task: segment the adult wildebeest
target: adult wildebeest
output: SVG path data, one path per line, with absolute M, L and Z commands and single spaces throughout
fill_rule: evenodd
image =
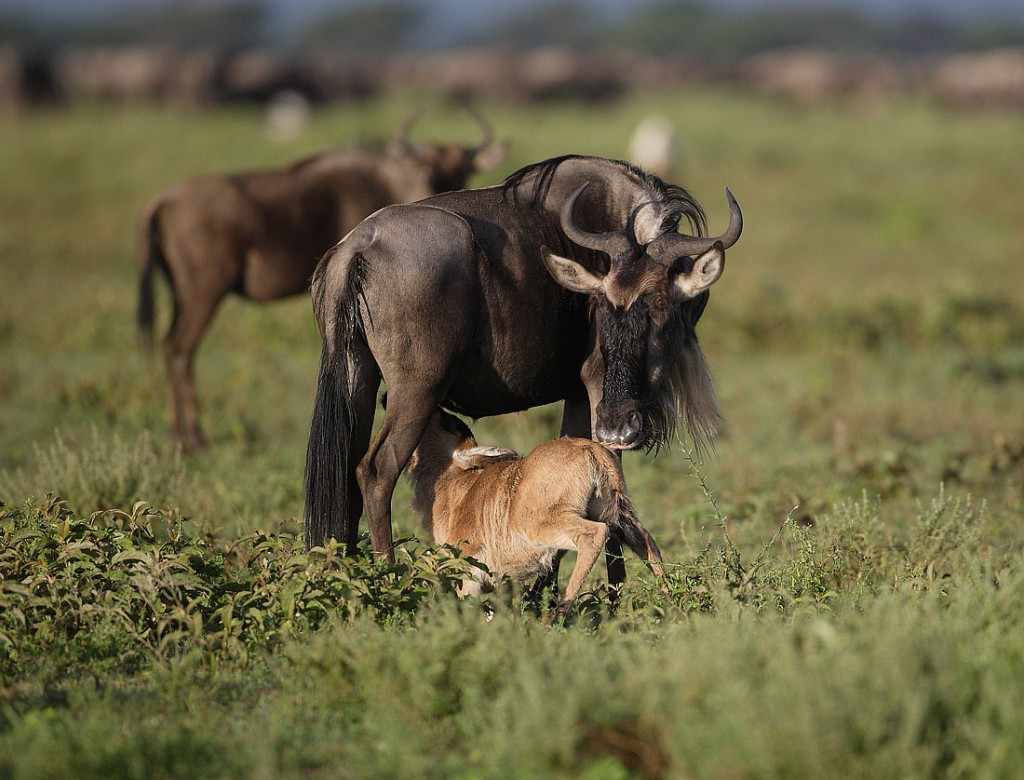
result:
M 665 576 L 660 551 L 648 531 L 640 524 L 627 489 L 618 459 L 605 447 L 588 439 L 565 437 L 543 443 L 522 458 L 511 450 L 479 446 L 465 422 L 439 408 L 431 417 L 426 430 L 409 463 L 407 472 L 414 485 L 414 508 L 422 514 L 424 525 L 436 543 L 456 546 L 488 568 L 463 581 L 458 595 L 476 594 L 494 587 L 493 573 L 507 574 L 520 579 L 550 576 L 560 551 L 578 550 L 578 557 L 563 597 L 552 617 L 567 613 L 610 535 L 622 540 L 660 577 Z
M 138 321 L 145 340 L 153 339 L 153 273 L 158 267 L 170 278 L 174 317 L 163 344 L 170 385 L 174 437 L 189 451 L 205 445 L 199 422 L 193 375 L 194 352 L 220 301 L 231 291 L 261 303 L 305 292 L 319 258 L 363 218 L 386 205 L 411 201 L 463 187 L 469 176 L 497 165 L 504 157 L 505 145 L 493 141 L 491 128 L 476 116 L 485 137 L 478 145 L 427 143 L 412 145 L 407 139 L 412 116 L 383 150 L 334 149 L 303 159 L 284 169 L 194 178 L 178 183 L 151 201 L 142 218 L 143 267 L 141 272 Z
M 526 167 L 499 185 L 436 196 L 419 203 L 385 208 L 361 223 L 323 258 L 313 277 L 313 303 L 324 346 L 306 462 L 306 531 L 310 547 L 334 536 L 356 550 L 359 518 L 365 503 L 373 552 L 393 558 L 390 500 L 396 483 L 438 404 L 474 418 L 516 411 L 564 399 L 563 433 L 596 439 L 620 450 L 666 443 L 680 418 L 699 441 L 713 436 L 719 415 L 709 375 L 693 329 L 707 302 L 706 290 L 722 273 L 725 249 L 739 239 L 743 215 L 729 192 L 730 226 L 719 238 L 682 235 L 675 230 L 683 217 L 697 234 L 703 231 L 704 213 L 691 195 L 624 162 L 569 155 Z M 370 445 L 376 391 L 383 378 L 390 398 L 379 431 Z

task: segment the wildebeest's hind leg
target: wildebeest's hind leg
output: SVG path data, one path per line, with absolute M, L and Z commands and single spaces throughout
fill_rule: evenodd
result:
M 563 415 L 560 432 L 561 436 L 571 436 L 587 439 L 592 439 L 591 422 L 591 409 L 588 401 L 575 401 L 565 400 L 563 407 Z M 610 534 L 606 544 L 606 567 L 610 589 L 610 604 L 614 607 L 626 575 L 621 542 L 615 534 Z M 565 553 L 560 553 L 554 560 L 552 571 L 536 581 L 529 591 L 530 595 L 536 592 L 536 599 L 545 588 L 552 587 L 557 588 L 558 571 L 561 558 Z
M 176 287 L 175 292 L 175 311 L 173 320 L 164 343 L 164 352 L 170 387 L 174 438 L 188 451 L 193 451 L 206 447 L 206 440 L 199 424 L 199 413 L 194 384 L 194 364 L 195 350 L 213 315 L 215 310 L 223 295 L 195 300 L 182 300 Z
M 551 518 L 545 518 L 537 522 L 524 522 L 523 526 L 537 529 L 531 536 L 532 541 L 561 549 L 575 549 L 577 553 L 576 564 L 566 586 L 565 593 L 558 606 L 549 616 L 549 620 L 554 620 L 566 614 L 572 606 L 579 593 L 586 578 L 596 562 L 601 550 L 605 548 L 610 531 L 606 524 L 587 520 L 571 512 L 562 512 Z
M 401 387 L 387 386 L 388 402 L 380 428 L 369 449 L 356 469 L 356 476 L 361 491 L 367 517 L 372 547 L 375 554 L 386 554 L 390 563 L 394 561 L 393 541 L 391 519 L 391 501 L 399 478 L 420 440 L 441 397 L 441 393 L 427 393 Z
M 359 534 L 359 517 L 364 507 L 355 470 L 368 449 L 375 410 L 375 396 L 381 380 L 379 369 L 362 333 L 356 328 L 342 326 L 336 338 L 323 345 L 306 456 L 305 478 L 305 526 L 307 548 L 319 547 L 331 539 L 346 543 L 348 555 L 357 553 Z
M 380 373 L 369 349 L 363 341 L 355 339 L 351 345 L 351 357 L 353 372 L 351 391 L 352 414 L 350 436 L 350 445 L 347 458 L 347 473 L 344 477 L 348 482 L 346 494 L 349 506 L 348 521 L 345 531 L 347 554 L 351 556 L 357 552 L 359 536 L 359 519 L 363 511 L 363 499 L 356 473 L 358 464 L 362 461 L 369 447 L 376 404 L 377 391 L 380 385 Z
M 340 266 L 359 271 L 359 295 L 366 325 L 363 334 L 378 366 L 389 397 L 380 428 L 356 470 L 374 553 L 394 561 L 391 502 L 396 483 L 420 440 L 433 413 L 451 387 L 460 364 L 479 335 L 481 300 L 478 273 L 488 263 L 475 241 L 470 224 L 455 214 L 436 207 L 410 204 L 382 210 L 364 222 L 340 243 L 336 256 Z M 314 291 L 337 289 L 340 280 L 332 278 L 333 262 L 314 282 Z

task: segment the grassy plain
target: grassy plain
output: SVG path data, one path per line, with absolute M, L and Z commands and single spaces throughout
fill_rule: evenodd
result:
M 499 597 L 489 623 L 477 605 L 453 604 L 450 562 L 410 540 L 396 584 L 367 564 L 305 555 L 299 538 L 302 467 L 320 345 L 306 298 L 264 306 L 226 301 L 198 355 L 198 384 L 211 451 L 182 460 L 170 448 L 162 364 L 137 350 L 133 325 L 137 269 L 135 221 L 148 196 L 188 174 L 276 165 L 329 144 L 386 136 L 421 97 L 400 96 L 319 112 L 304 135 L 288 143 L 269 140 L 257 111 L 235 110 L 192 116 L 157 107 L 114 110 L 97 106 L 0 119 L 0 588 L 0 777 L 1017 777 L 1024 773 L 1024 639 L 1022 581 L 1024 468 L 1024 129 L 1020 115 L 957 115 L 923 100 L 794 108 L 762 97 L 696 88 L 602 105 L 479 106 L 512 148 L 503 169 L 474 183 L 488 184 L 528 162 L 571 151 L 621 157 L 638 118 L 654 110 L 675 121 L 682 135 L 681 180 L 705 205 L 713 231 L 726 221 L 725 184 L 745 208 L 746 227 L 698 329 L 728 418 L 714 457 L 695 464 L 681 447 L 657 457 L 627 456 L 626 471 L 640 513 L 672 564 L 672 598 L 662 598 L 630 560 L 631 589 L 617 616 L 604 613 L 598 581 L 574 626 L 549 630 Z M 546 408 L 475 425 L 479 440 L 525 450 L 557 433 L 557 409 Z M 473 138 L 473 127 L 436 103 L 415 128 L 423 136 Z M 407 537 L 418 531 L 404 489 L 396 500 L 396 530 Z

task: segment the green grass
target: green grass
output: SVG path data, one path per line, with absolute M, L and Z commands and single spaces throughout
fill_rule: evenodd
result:
M 682 136 L 682 182 L 705 204 L 713 231 L 726 221 L 725 184 L 742 204 L 747 224 L 698 329 L 728 418 L 714 456 L 695 464 L 681 447 L 655 457 L 627 455 L 624 467 L 640 514 L 670 562 L 670 596 L 660 594 L 634 559 L 622 607 L 610 616 L 597 573 L 572 626 L 548 628 L 522 609 L 516 592 L 460 605 L 450 591 L 461 563 L 408 538 L 393 572 L 328 552 L 306 556 L 301 539 L 302 469 L 320 348 L 309 304 L 303 297 L 265 307 L 227 300 L 198 353 L 198 388 L 211 451 L 182 459 L 171 448 L 162 361 L 139 351 L 135 341 L 136 221 L 148 197 L 188 174 L 276 165 L 332 143 L 387 135 L 415 104 L 430 104 L 414 135 L 474 139 L 472 123 L 420 96 L 397 96 L 317 113 L 307 133 L 285 144 L 268 140 L 255 110 L 192 115 L 154 107 L 119 110 L 93 106 L 0 119 L 0 566 L 0 778 L 57 777 L 1014 777 L 1022 775 L 1021 513 L 1024 508 L 1024 198 L 1019 116 L 952 114 L 925 101 L 793 108 L 761 97 L 697 88 L 636 96 L 612 105 L 479 106 L 512 148 L 503 168 L 474 182 L 488 184 L 528 162 L 571 151 L 621 157 L 638 118 L 654 110 L 676 121 Z M 558 409 L 548 407 L 474 425 L 479 440 L 525 450 L 557 433 Z M 404 485 L 395 500 L 396 535 L 418 534 Z M 164 328 L 168 306 L 163 287 L 157 310 Z

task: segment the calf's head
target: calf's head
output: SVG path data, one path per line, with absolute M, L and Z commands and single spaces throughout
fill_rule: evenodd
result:
M 469 427 L 459 418 L 437 407 L 432 415 L 425 431 L 409 463 L 409 472 L 415 480 L 426 479 L 433 481 L 446 470 L 465 471 L 481 467 L 490 459 L 515 457 L 516 453 L 507 449 L 478 445 Z
M 576 226 L 572 212 L 585 183 L 564 202 L 560 217 L 563 232 L 574 243 L 586 249 L 605 252 L 611 260 L 607 274 L 596 273 L 572 259 L 545 252 L 544 262 L 549 272 L 563 288 L 589 295 L 595 348 L 584 365 L 583 376 L 591 400 L 593 437 L 613 449 L 651 448 L 667 443 L 681 418 L 699 445 L 708 442 L 715 432 L 719 415 L 707 367 L 697 342 L 694 326 L 705 308 L 709 289 L 723 273 L 726 249 L 736 242 L 742 229 L 742 215 L 734 198 L 726 189 L 730 207 L 730 225 L 721 236 L 710 238 L 664 233 L 641 245 L 633 226 L 643 205 L 634 210 L 624 231 L 589 233 Z

